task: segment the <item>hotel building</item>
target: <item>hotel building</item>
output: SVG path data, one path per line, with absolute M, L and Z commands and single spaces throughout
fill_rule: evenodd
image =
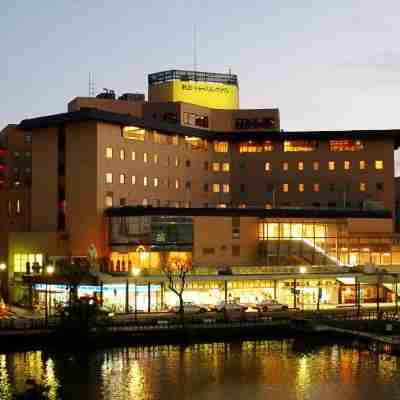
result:
M 363 279 L 365 301 L 377 299 L 376 285 L 365 280 L 355 266 L 373 263 L 394 272 L 400 263 L 400 248 L 395 231 L 395 209 L 394 151 L 399 147 L 399 130 L 289 132 L 281 130 L 279 109 L 240 109 L 238 82 L 236 75 L 173 70 L 149 75 L 148 102 L 139 94 L 124 94 L 117 99 L 111 90 L 93 98 L 75 98 L 68 105 L 68 112 L 24 120 L 2 131 L 3 144 L 0 151 L 3 188 L 0 192 L 3 260 L 7 262 L 10 296 L 17 302 L 28 295 L 40 296 L 46 277 L 30 268 L 34 264 L 56 263 L 64 257 L 86 257 L 90 248 L 96 252 L 98 261 L 95 284 L 82 285 L 81 293 L 101 292 L 104 301 L 123 309 L 132 305 L 141 310 L 158 310 L 177 301 L 166 288 L 160 266 L 177 258 L 185 260 L 193 266 L 185 299 L 205 303 L 214 303 L 222 299 L 249 302 L 274 297 L 288 304 L 314 304 L 320 290 L 324 303 L 354 302 L 354 278 Z M 50 288 L 55 299 L 64 300 L 66 288 L 60 276 Z M 393 299 L 394 283 L 382 282 L 379 295 L 385 302 Z M 141 269 L 137 278 L 128 277 L 132 266 Z

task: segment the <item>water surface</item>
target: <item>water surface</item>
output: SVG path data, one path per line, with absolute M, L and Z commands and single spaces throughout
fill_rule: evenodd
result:
M 317 346 L 297 340 L 267 340 L 230 343 L 200 344 L 183 347 L 177 346 L 131 347 L 76 354 L 54 354 L 42 351 L 0 354 L 0 399 L 9 400 L 13 391 L 22 391 L 26 378 L 33 378 L 50 386 L 50 399 L 79 399 L 122 400 L 129 399 L 206 400 L 236 399 L 247 400 L 270 399 L 279 400 L 296 399 L 351 400 L 400 399 L 400 358 L 387 355 L 379 355 L 351 346 L 326 344 Z

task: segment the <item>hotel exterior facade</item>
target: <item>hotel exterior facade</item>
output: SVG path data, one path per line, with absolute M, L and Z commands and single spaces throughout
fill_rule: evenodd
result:
M 364 279 L 363 299 L 371 301 L 379 296 L 383 301 L 393 301 L 395 283 L 382 281 L 379 289 L 361 274 L 357 266 L 373 263 L 395 273 L 400 262 L 400 248 L 395 230 L 395 206 L 394 151 L 398 147 L 400 130 L 291 132 L 281 131 L 279 109 L 240 110 L 237 76 L 228 74 L 212 74 L 175 70 L 149 75 L 149 102 L 144 102 L 144 96 L 126 94 L 117 99 L 111 91 L 94 98 L 76 98 L 69 103 L 68 112 L 25 120 L 2 131 L 3 187 L 0 193 L 2 228 L 0 239 L 3 259 L 8 265 L 7 279 L 10 297 L 16 302 L 32 296 L 40 301 L 46 276 L 31 267 L 86 256 L 90 248 L 97 255 L 95 283 L 82 285 L 81 294 L 99 292 L 104 302 L 122 311 L 133 308 L 148 311 L 163 309 L 177 300 L 167 289 L 161 267 L 178 258 L 192 265 L 184 298 L 189 301 L 212 304 L 225 299 L 249 303 L 273 297 L 291 306 L 315 304 L 318 297 L 328 304 L 354 301 L 354 279 Z M 66 286 L 60 277 L 49 286 L 55 300 L 66 301 Z M 139 277 L 129 276 L 133 267 L 140 269 Z

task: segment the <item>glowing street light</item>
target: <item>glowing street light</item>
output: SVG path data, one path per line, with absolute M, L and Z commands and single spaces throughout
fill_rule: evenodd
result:
M 46 276 L 45 293 L 45 325 L 47 328 L 48 324 L 48 315 L 49 309 L 48 311 L 49 306 L 48 295 L 48 279 Z M 46 268 L 46 273 L 50 276 L 54 273 L 55 269 L 53 265 L 49 264 Z M 51 304 L 51 297 L 50 299 L 50 306 Z
M 0 271 L 5 271 L 7 267 L 5 263 L 3 262 L 1 263 L 0 264 Z
M 46 268 L 46 272 L 48 275 L 52 275 L 54 273 L 55 269 L 53 265 L 48 265 Z

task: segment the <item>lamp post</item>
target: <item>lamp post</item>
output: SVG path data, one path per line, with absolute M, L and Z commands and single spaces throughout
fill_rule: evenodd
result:
M 136 267 L 134 267 L 131 269 L 131 273 L 134 277 L 135 278 L 134 283 L 134 299 L 135 301 L 134 310 L 135 322 L 137 319 L 137 277 L 140 273 L 140 269 Z
M 48 278 L 46 275 L 45 290 L 45 326 L 48 327 L 48 312 L 49 314 L 48 305 Z M 54 273 L 54 266 L 50 265 L 49 264 L 46 268 L 46 273 L 49 277 L 50 276 Z

